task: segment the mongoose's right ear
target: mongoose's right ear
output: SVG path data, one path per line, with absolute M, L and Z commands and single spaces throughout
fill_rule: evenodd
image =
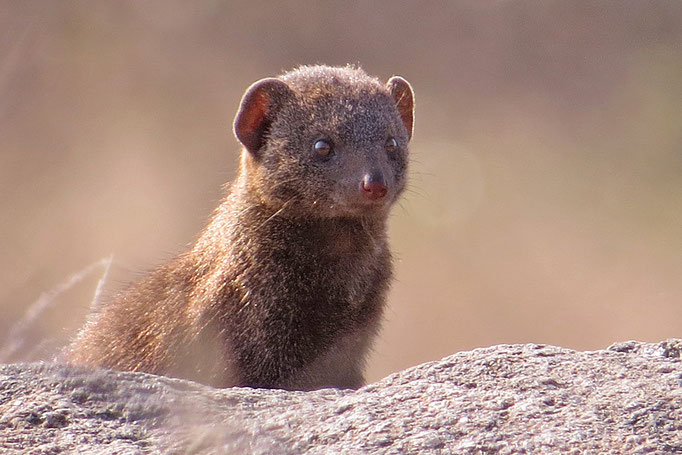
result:
M 264 143 L 264 136 L 272 122 L 276 113 L 281 107 L 285 100 L 293 97 L 293 93 L 286 83 L 276 78 L 266 78 L 256 82 L 249 87 L 243 96 L 234 124 L 234 132 L 239 141 L 244 145 L 249 152 L 257 154 Z
M 386 86 L 389 92 L 394 99 L 400 116 L 407 130 L 409 139 L 411 139 L 413 131 L 414 113 L 414 96 L 412 88 L 409 82 L 400 76 L 393 76 L 387 81 Z

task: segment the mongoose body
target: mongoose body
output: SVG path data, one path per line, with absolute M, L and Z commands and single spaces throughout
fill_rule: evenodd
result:
M 385 232 L 389 209 L 404 189 L 413 119 L 413 93 L 408 81 L 394 76 L 384 85 L 358 68 L 311 66 L 256 82 L 246 91 L 235 121 L 235 134 L 243 145 L 239 176 L 190 251 L 161 266 L 94 312 L 65 354 L 67 362 L 187 378 L 220 387 L 239 386 L 268 387 L 306 390 L 323 387 L 353 388 L 362 385 L 365 356 L 380 323 L 391 276 L 391 257 Z

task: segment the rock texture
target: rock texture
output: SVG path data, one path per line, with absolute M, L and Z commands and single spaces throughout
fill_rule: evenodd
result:
M 599 454 L 673 454 L 682 453 L 682 340 L 670 340 L 656 344 L 622 342 L 602 351 L 578 352 L 557 347 L 536 345 L 502 345 L 458 354 L 409 369 L 356 391 L 326 390 L 305 393 L 273 390 L 237 389 L 218 390 L 186 381 L 135 373 L 88 370 L 53 364 L 13 364 L 0 367 L 0 453 L 52 454 L 63 453 L 96 454 L 316 454 L 320 453 L 377 454 Z

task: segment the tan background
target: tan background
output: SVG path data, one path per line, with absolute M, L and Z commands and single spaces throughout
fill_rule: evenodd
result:
M 372 380 L 408 366 L 466 349 L 499 343 L 540 342 L 592 350 L 622 339 L 656 340 L 682 335 L 682 1 L 425 1 L 350 2 L 166 1 L 5 1 L 0 2 L 0 272 L 0 340 L 42 293 L 56 290 L 86 266 L 113 254 L 114 262 L 106 287 L 107 293 L 186 247 L 203 225 L 222 194 L 220 186 L 234 177 L 239 148 L 229 129 L 242 91 L 253 81 L 305 63 L 358 64 L 383 80 L 396 72 L 411 81 L 417 94 L 416 132 L 412 146 L 411 189 L 393 213 L 391 231 L 397 271 L 385 325 L 368 370 Z M 45 338 L 61 343 L 82 323 L 102 268 L 60 295 L 45 299 L 51 304 L 27 330 L 28 343 L 14 358 L 44 355 L 49 349 L 30 350 Z

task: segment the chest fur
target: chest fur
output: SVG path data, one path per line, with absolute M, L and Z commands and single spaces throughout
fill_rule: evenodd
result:
M 286 383 L 292 386 L 323 383 L 328 385 L 349 386 L 358 383 L 360 367 L 370 336 L 375 331 L 380 318 L 391 273 L 390 255 L 382 235 L 375 235 L 359 226 L 327 226 L 311 228 L 306 226 L 273 230 L 259 242 L 259 248 L 236 254 L 230 266 L 234 271 L 223 288 L 227 294 L 221 300 L 218 314 L 226 341 L 238 366 L 242 384 L 269 386 Z M 330 362 L 337 366 L 337 380 L 322 377 Z

